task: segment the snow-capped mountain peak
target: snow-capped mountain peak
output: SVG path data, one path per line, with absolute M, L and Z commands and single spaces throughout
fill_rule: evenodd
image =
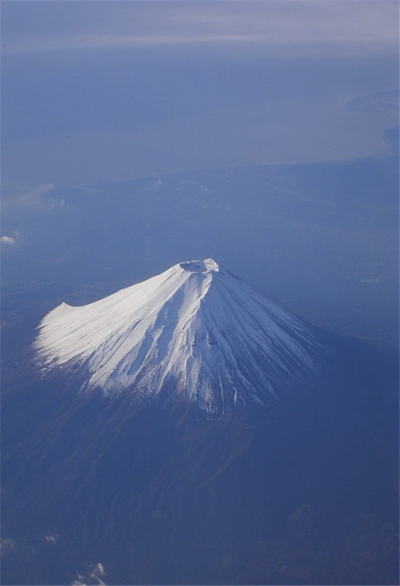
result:
M 229 412 L 234 405 L 264 404 L 271 400 L 276 401 L 288 385 L 309 379 L 315 372 L 315 358 L 318 354 L 318 344 L 311 329 L 296 318 L 257 293 L 211 259 L 181 262 L 160 274 L 86 306 L 72 307 L 64 303 L 54 309 L 41 322 L 35 345 L 37 359 L 42 370 L 48 371 L 58 367 L 78 367 L 85 378 L 82 388 L 87 393 L 99 388 L 106 394 L 132 392 L 140 401 L 162 392 L 172 401 L 181 398 L 197 402 L 201 409 L 217 415 Z

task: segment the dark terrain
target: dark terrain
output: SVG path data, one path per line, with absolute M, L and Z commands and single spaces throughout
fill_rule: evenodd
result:
M 64 374 L 42 381 L 29 367 L 29 355 L 17 378 L 7 381 L 3 396 L 3 487 L 2 510 L 4 551 L 2 584 L 69 584 L 79 575 L 87 579 L 99 561 L 104 567 L 106 584 L 397 584 L 397 557 L 397 359 L 390 351 L 372 345 L 325 336 L 330 352 L 320 388 L 294 393 L 283 405 L 262 411 L 238 410 L 222 421 L 206 420 L 202 412 L 186 404 L 179 404 L 167 411 L 161 399 L 137 409 L 129 396 L 111 401 L 98 395 L 85 398 L 77 397 L 78 384 Z

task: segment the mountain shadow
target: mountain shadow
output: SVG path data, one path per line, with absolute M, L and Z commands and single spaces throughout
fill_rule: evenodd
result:
M 398 578 L 397 497 L 398 470 L 397 437 L 397 357 L 382 348 L 320 333 L 328 357 L 316 385 L 295 387 L 278 403 L 264 407 L 236 405 L 224 419 L 212 419 L 194 402 L 178 400 L 167 409 L 163 393 L 137 405 L 129 393 L 114 397 L 97 392 L 82 395 L 77 379 L 60 370 L 44 380 L 32 365 L 20 366 L 18 377 L 10 378 L 3 395 L 3 491 L 2 504 L 3 546 L 2 584 L 134 584 L 395 584 Z

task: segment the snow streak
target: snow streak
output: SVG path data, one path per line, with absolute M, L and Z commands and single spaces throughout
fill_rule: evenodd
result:
M 216 415 L 228 414 L 234 405 L 265 404 L 269 401 L 278 401 L 282 390 L 295 380 L 307 380 L 315 371 L 314 359 L 318 354 L 318 344 L 311 329 L 297 319 L 257 293 L 211 259 L 179 263 L 161 274 L 86 306 L 72 307 L 63 303 L 48 314 L 41 322 L 35 346 L 38 363 L 44 372 L 59 367 L 81 367 L 87 375 L 83 390 L 87 392 L 100 388 L 106 395 L 133 392 L 139 400 L 165 391 L 171 402 L 182 396 L 189 401 L 196 401 L 201 409 Z

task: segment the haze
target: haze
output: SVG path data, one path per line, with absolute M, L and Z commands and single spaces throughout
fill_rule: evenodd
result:
M 327 1 L 255 2 L 3 2 L 3 186 L 11 189 L 32 188 L 51 183 L 58 187 L 117 182 L 142 177 L 210 168 L 267 164 L 285 164 L 348 159 L 382 153 L 386 147 L 382 134 L 387 128 L 397 126 L 397 2 L 385 1 L 373 2 L 333 2 Z

